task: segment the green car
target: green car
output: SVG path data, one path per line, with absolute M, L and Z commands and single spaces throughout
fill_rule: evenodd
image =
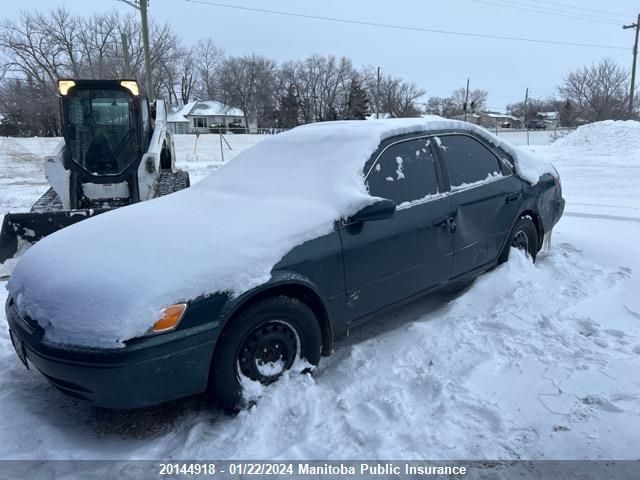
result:
M 12 340 L 19 358 L 66 394 L 104 407 L 122 409 L 136 408 L 209 391 L 225 409 L 244 405 L 250 383 L 270 384 L 291 368 L 310 368 L 332 352 L 334 339 L 381 312 L 437 290 L 459 288 L 508 258 L 511 247 L 524 249 L 533 260 L 565 208 L 559 178 L 551 165 L 531 158 L 482 129 L 467 123 L 431 117 L 416 119 L 329 122 L 300 127 L 265 139 L 190 189 L 97 216 L 64 229 L 40 241 L 22 256 L 10 280 L 6 311 Z

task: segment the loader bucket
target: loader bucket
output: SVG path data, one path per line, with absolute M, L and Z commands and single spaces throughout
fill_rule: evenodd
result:
M 22 243 L 27 242 L 33 244 L 48 235 L 68 226 L 106 211 L 106 209 L 92 209 L 86 210 L 58 211 L 38 213 L 34 212 L 24 213 L 9 213 L 5 215 L 0 234 L 0 264 L 13 257 Z

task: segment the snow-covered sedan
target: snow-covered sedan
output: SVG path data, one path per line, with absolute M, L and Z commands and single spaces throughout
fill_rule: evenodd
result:
M 8 284 L 7 318 L 14 346 L 23 364 L 34 367 L 62 392 L 110 408 L 135 408 L 210 390 L 224 407 L 237 406 L 251 381 L 269 384 L 300 359 L 316 365 L 322 355 L 330 355 L 334 339 L 384 309 L 442 288 L 456 288 L 507 259 L 512 246 L 524 249 L 533 259 L 564 208 L 559 179 L 552 166 L 520 152 L 482 129 L 466 123 L 433 117 L 422 119 L 330 122 L 300 127 L 264 140 L 190 189 L 89 219 L 47 237 L 23 254 Z

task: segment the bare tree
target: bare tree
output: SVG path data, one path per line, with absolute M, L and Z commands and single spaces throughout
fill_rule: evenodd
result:
M 23 103 L 21 115 L 12 114 L 12 118 L 24 117 L 33 122 L 31 127 L 22 127 L 25 132 L 34 130 L 43 135 L 54 130 L 51 124 L 58 114 L 57 101 L 55 94 L 55 81 L 60 78 L 123 78 L 124 64 L 121 44 L 121 33 L 125 34 L 129 41 L 134 77 L 140 80 L 144 78 L 142 44 L 142 37 L 137 19 L 131 14 L 123 16 L 116 11 L 85 17 L 74 16 L 62 7 L 46 13 L 23 12 L 17 19 L 0 21 L 0 53 L 5 61 L 2 67 L 3 72 L 11 72 L 11 76 L 23 79 L 17 84 L 4 82 L 1 94 L 5 95 L 19 91 L 31 101 Z M 151 51 L 155 93 L 169 95 L 179 90 L 182 97 L 183 65 L 179 63 L 183 52 L 178 38 L 168 24 L 160 25 L 151 24 Z M 186 74 L 183 79 L 188 83 L 193 80 Z M 189 93 L 190 86 L 186 84 L 184 93 Z M 7 109 L 10 102 L 1 102 Z
M 465 101 L 466 103 L 466 109 L 467 113 L 473 113 L 485 110 L 488 93 L 486 90 L 477 89 L 469 91 L 468 99 L 467 100 L 466 88 L 462 87 L 454 91 L 451 96 L 452 101 L 457 106 L 459 113 L 456 114 L 461 116 L 465 111 Z
M 239 108 L 243 111 L 245 119 L 245 125 L 249 126 L 249 120 L 251 116 L 263 117 L 269 114 L 269 110 L 274 107 L 275 77 L 275 63 L 271 60 L 260 56 L 253 55 L 241 57 L 230 57 L 223 62 L 220 69 L 219 78 L 220 100 L 227 105 Z
M 293 85 L 299 105 L 302 118 L 305 123 L 337 119 L 342 115 L 347 97 L 351 79 L 356 73 L 350 60 L 344 57 L 339 59 L 333 56 L 325 56 L 314 54 L 304 60 L 285 64 L 282 69 L 283 74 L 287 79 L 288 84 Z
M 419 88 L 415 83 L 406 81 L 399 77 L 394 77 L 390 75 L 381 75 L 379 87 L 377 85 L 376 73 L 372 71 L 371 66 L 363 70 L 362 75 L 363 81 L 369 97 L 375 101 L 376 93 L 379 93 L 378 104 L 381 112 L 390 114 L 393 117 L 409 117 L 418 116 L 421 112 L 417 105 L 417 100 L 425 94 L 425 91 Z
M 579 69 L 568 74 L 558 89 L 559 95 L 575 108 L 577 116 L 587 121 L 599 121 L 609 119 L 624 119 L 629 117 L 627 88 L 629 84 L 629 73 L 612 59 L 606 58 L 599 62 Z
M 195 60 L 193 49 L 187 49 L 180 57 L 179 62 L 181 78 L 180 77 L 181 93 L 181 100 L 183 104 L 187 104 L 191 99 L 198 81 L 198 71 Z
M 70 73 L 70 60 L 66 55 L 66 47 L 60 44 L 59 38 L 51 35 L 51 24 L 45 15 L 23 11 L 17 21 L 5 20 L 0 24 L 0 48 L 9 60 L 7 66 L 12 71 L 21 73 L 24 77 L 42 85 L 54 81 L 61 76 Z M 63 26 L 66 30 L 59 36 L 67 36 L 74 39 L 77 34 L 77 25 L 72 21 L 62 21 Z M 51 17 L 68 18 L 68 13 L 63 7 L 51 13 Z
M 455 101 L 452 97 L 430 97 L 427 101 L 425 107 L 425 112 L 428 114 L 441 116 L 447 118 L 452 118 L 462 113 L 460 106 Z
M 216 83 L 219 69 L 224 57 L 224 51 L 215 44 L 211 38 L 198 40 L 192 50 L 195 64 L 198 70 L 198 83 L 196 88 L 198 96 L 202 99 L 214 99 L 216 96 Z
M 539 117 L 542 112 L 559 112 L 557 102 L 553 99 L 542 100 L 533 98 L 535 99 L 529 99 L 527 103 L 527 119 L 535 119 Z M 520 102 L 517 102 L 507 105 L 506 110 L 508 114 L 520 118 L 524 118 L 524 101 Z

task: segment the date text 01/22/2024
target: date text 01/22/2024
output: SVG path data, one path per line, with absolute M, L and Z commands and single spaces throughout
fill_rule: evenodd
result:
M 402 474 L 409 475 L 458 475 L 463 476 L 467 474 L 466 466 L 420 465 L 405 463 L 400 465 L 392 463 L 379 464 L 375 463 L 346 464 L 340 463 L 333 464 L 327 463 L 322 464 L 296 463 L 225 463 L 221 465 L 214 463 L 160 463 L 159 475 L 244 475 L 354 475 L 375 476 L 398 475 Z

